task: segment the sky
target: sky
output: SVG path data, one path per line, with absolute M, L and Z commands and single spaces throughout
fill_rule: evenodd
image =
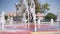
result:
M 0 12 L 4 11 L 7 12 L 12 12 L 16 11 L 16 9 L 15 4 L 19 1 L 17 0 L 0 0 Z M 60 0 L 39 0 L 39 3 L 44 4 L 44 3 L 48 3 L 50 6 L 49 5 L 50 10 L 46 12 L 49 13 L 50 12 L 56 14 L 60 11 Z
M 16 9 L 15 4 L 19 1 L 15 0 L 0 0 L 0 12 L 3 11 L 8 12 L 12 12 L 16 11 Z

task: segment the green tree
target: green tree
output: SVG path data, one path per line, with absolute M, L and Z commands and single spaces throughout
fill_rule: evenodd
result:
M 50 20 L 52 17 L 55 21 L 57 18 L 57 16 L 51 13 L 49 13 L 45 16 L 45 20 L 46 19 Z

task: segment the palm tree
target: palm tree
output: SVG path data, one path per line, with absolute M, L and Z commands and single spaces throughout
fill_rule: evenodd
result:
M 36 8 L 35 13 L 41 12 L 40 11 L 40 5 L 38 1 L 39 0 L 34 0 L 35 4 L 35 10 Z
M 45 13 L 47 9 L 48 10 L 49 10 L 48 6 L 49 7 L 48 3 L 43 4 L 41 7 L 43 8 L 40 8 L 42 13 Z
M 47 9 L 48 10 L 50 9 L 47 7 L 49 7 L 48 3 L 46 3 L 42 5 L 37 1 L 39 0 L 34 0 L 35 4 L 35 10 L 36 8 L 35 12 L 38 13 L 38 12 L 45 13 Z

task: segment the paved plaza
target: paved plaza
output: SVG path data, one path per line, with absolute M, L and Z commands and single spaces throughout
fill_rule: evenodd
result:
M 33 25 L 8 25 L 9 26 L 5 25 L 4 28 L 6 30 L 0 30 L 0 34 L 41 34 L 39 33 L 44 34 L 44 33 L 47 34 L 59 34 L 60 30 L 60 25 L 52 25 L 43 24 L 39 25 L 36 25 L 37 29 L 36 33 L 34 30 L 35 30 L 35 26 Z M 29 29 L 28 30 L 28 26 L 31 28 Z M 25 27 L 26 27 L 26 28 L 25 29 Z

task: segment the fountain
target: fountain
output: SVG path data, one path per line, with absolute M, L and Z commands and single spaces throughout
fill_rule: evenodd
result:
M 56 22 L 57 20 L 57 24 L 59 24 L 60 20 L 60 12 L 58 12 Z
M 52 19 L 51 20 L 50 23 L 51 23 L 51 25 L 49 25 L 49 24 L 47 25 L 47 24 L 45 24 L 46 22 L 45 22 L 44 23 L 42 22 L 42 25 L 40 21 L 42 20 L 40 18 L 38 18 L 38 27 L 37 27 L 37 23 L 36 23 L 35 4 L 33 0 L 29 0 L 29 2 L 27 2 L 27 0 L 21 0 L 22 1 L 22 5 L 19 5 L 19 7 L 18 7 L 19 9 L 17 10 L 18 13 L 17 13 L 17 16 L 19 15 L 19 18 L 17 17 L 19 19 L 21 17 L 21 20 L 22 22 L 21 23 L 20 22 L 18 22 L 18 19 L 17 22 L 18 22 L 18 24 L 16 23 L 16 24 L 13 24 L 14 22 L 13 22 L 13 17 L 9 18 L 8 21 L 10 21 L 10 25 L 8 24 L 8 25 L 5 25 L 5 29 L 7 29 L 9 31 L 10 30 L 11 31 L 11 30 L 14 31 L 14 34 L 15 32 L 19 32 L 20 33 L 20 32 L 22 33 L 28 31 L 28 34 L 29 32 L 33 32 L 33 31 L 38 32 L 38 31 L 53 31 L 54 30 L 55 31 L 57 27 L 60 27 L 60 26 L 57 26 L 56 25 L 54 26 L 54 20 Z M 4 12 L 3 11 L 1 16 L 1 20 L 2 20 L 2 30 L 4 30 L 4 23 L 5 23 Z M 30 19 L 32 17 L 33 20 L 32 24 L 30 25 Z M 21 25 L 21 23 L 25 23 Z M 28 5 L 28 3 L 30 4 Z M 29 17 L 27 18 L 27 16 Z M 27 24 L 27 22 L 29 23 Z M 27 26 L 29 27 L 27 28 Z M 20 8 L 22 8 L 20 9 Z M 23 8 L 25 8 L 23 9 Z M 35 25 L 33 26 L 33 25 Z M 24 26 L 26 26 L 24 27 Z M 30 26 L 32 26 L 30 27 Z M 30 28 L 32 28 L 30 29 Z M 21 10 L 21 11 L 20 11 Z M 21 13 L 20 13 L 21 12 Z M 21 15 L 21 16 L 20 15 Z M 9 23 L 9 22 L 8 22 Z M 48 22 L 47 23 L 48 23 Z M 20 24 L 19 23 L 20 23 Z M 34 23 L 34 24 L 33 23 Z M 33 24 L 33 25 L 32 25 Z M 27 25 L 27 26 L 26 25 Z M 21 32 L 22 31 L 22 32 Z M 25 33 L 24 34 L 25 34 Z
M 38 26 L 39 24 L 38 28 L 40 28 L 40 19 L 38 19 Z
M 51 17 L 51 25 L 55 24 L 54 23 L 54 21 Z
M 1 15 L 1 19 L 2 25 L 2 30 L 4 30 L 5 18 L 5 12 L 3 11 Z
M 28 13 L 28 29 L 30 29 L 29 24 L 30 26 L 29 20 L 29 8 L 27 0 L 23 0 L 23 4 L 24 4 L 26 8 L 25 12 L 26 10 Z
M 13 23 L 13 17 L 11 17 L 10 20 L 10 25 L 14 24 Z
M 34 24 L 35 28 L 35 33 L 37 30 L 36 23 L 36 19 L 35 8 L 35 4 L 33 0 L 29 0 L 31 1 L 30 12 L 31 12 L 33 17 L 33 21 L 35 25 Z
M 22 22 L 26 24 L 24 25 L 28 24 L 25 22 L 27 22 L 26 15 L 27 14 L 23 13 L 23 17 Z M 25 30 L 27 28 L 25 25 Z
M 24 10 L 24 12 L 26 12 L 28 17 L 27 22 L 28 21 L 28 29 L 30 29 L 30 26 L 29 26 L 30 25 L 30 18 L 33 17 L 34 26 L 35 26 L 35 31 L 37 31 L 37 28 L 36 28 L 36 14 L 35 14 L 35 3 L 34 3 L 34 0 L 29 0 L 28 2 L 27 0 L 21 0 L 20 3 L 19 3 L 20 5 L 18 6 L 18 5 L 16 5 L 19 10 L 17 10 L 18 12 L 17 14 L 19 14 L 19 10 L 21 10 L 21 9 Z M 32 16 L 30 17 L 30 14 L 32 14 Z M 20 11 L 20 13 L 23 12 L 23 11 Z M 22 6 L 24 6 L 22 7 Z M 25 9 L 24 9 L 25 8 Z M 20 14 L 21 15 L 21 14 Z M 25 22 L 26 22 L 26 21 Z

